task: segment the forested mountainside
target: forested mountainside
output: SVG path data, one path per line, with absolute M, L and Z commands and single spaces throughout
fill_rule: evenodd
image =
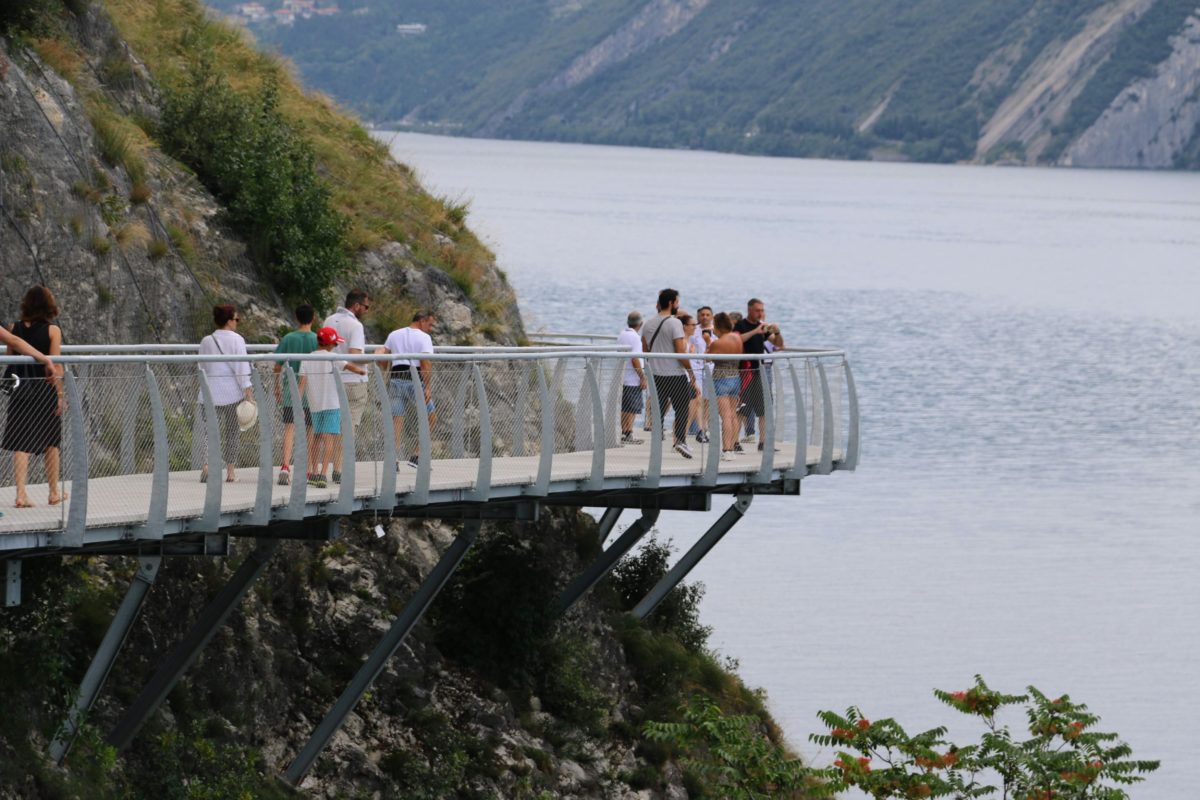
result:
M 499 4 L 480 0 L 344 0 L 303 3 L 326 12 L 283 15 L 284 22 L 249 22 L 256 34 L 294 61 L 309 84 L 328 92 L 375 123 L 471 135 L 706 149 L 778 155 L 1164 168 L 1200 167 L 1200 5 L 1194 0 L 841 0 L 517 0 Z M 209 0 L 224 11 L 235 12 L 238 0 Z M 262 0 L 268 12 L 284 0 Z

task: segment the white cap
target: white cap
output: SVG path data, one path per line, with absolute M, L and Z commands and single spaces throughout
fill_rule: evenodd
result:
M 256 424 L 258 415 L 256 403 L 248 400 L 243 400 L 238 405 L 236 410 L 240 432 L 245 432 L 252 428 Z

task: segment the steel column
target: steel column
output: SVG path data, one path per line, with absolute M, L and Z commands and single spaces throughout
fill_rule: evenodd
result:
M 847 450 L 843 455 L 843 459 L 838 465 L 838 469 L 855 470 L 859 456 L 860 442 L 860 424 L 858 398 L 855 381 L 848 361 L 844 357 L 842 364 L 846 379 L 849 413 Z
M 485 385 L 478 363 L 470 365 L 476 387 L 479 412 L 479 447 L 476 486 L 464 496 L 467 501 L 486 502 L 489 497 L 491 486 L 493 447 L 493 432 L 490 408 Z
M 588 392 L 592 414 L 591 438 L 592 456 L 591 475 L 583 488 L 590 491 L 599 491 L 603 486 L 605 467 L 604 407 L 599 389 L 599 383 L 593 362 L 590 358 L 585 365 L 585 386 L 580 392 Z
M 541 407 L 541 421 L 539 463 L 536 481 L 533 487 L 524 493 L 532 496 L 543 497 L 547 495 L 551 476 L 555 442 L 555 422 L 554 413 L 556 400 L 551 396 L 544 369 L 540 363 L 536 363 L 534 367 L 537 377 L 539 400 Z
M 130 631 L 150 588 L 154 584 L 163 556 L 139 557 L 138 569 L 95 654 L 81 682 L 79 692 L 64 722 L 50 745 L 49 754 L 54 763 L 60 764 L 72 745 L 82 721 L 94 704 Z
M 17 559 L 9 559 L 4 562 L 5 568 L 5 607 L 13 607 L 20 605 L 21 595 L 21 561 Z
M 749 493 L 737 494 L 737 500 L 709 529 L 701 538 L 636 606 L 631 613 L 637 619 L 643 619 L 651 613 L 721 539 L 745 514 L 753 499 L 753 495 Z
M 702 394 L 701 415 L 703 411 L 703 401 L 707 400 L 709 406 L 708 433 L 709 442 L 706 446 L 705 465 L 701 474 L 695 481 L 697 485 L 706 486 L 715 486 L 719 470 L 719 461 L 722 454 L 723 436 L 719 407 L 719 400 L 716 394 L 714 377 L 711 370 L 704 368 L 701 384 Z
M 267 413 L 267 396 L 257 369 L 251 368 L 251 378 L 253 395 L 259 412 L 257 421 L 259 448 L 259 468 L 256 489 L 256 496 L 254 509 L 248 517 L 248 523 L 255 526 L 264 526 L 270 522 L 273 491 L 273 414 Z
M 431 474 L 432 448 L 430 419 L 425 397 L 425 389 L 418 369 L 410 369 L 409 374 L 417 416 L 418 449 L 419 453 L 417 473 L 413 491 L 405 499 L 405 505 L 423 505 L 428 502 Z
M 339 398 L 342 462 L 338 498 L 327 507 L 328 513 L 332 515 L 349 515 L 353 509 L 356 463 L 356 444 L 354 427 L 344 382 L 338 373 L 334 382 Z
M 766 373 L 767 365 L 759 363 L 758 376 L 764 402 L 764 414 L 761 419 L 762 454 L 760 470 L 751 481 L 761 484 L 770 483 L 773 472 L 776 428 L 775 401 Z
M 640 517 L 611 545 L 606 549 L 577 577 L 565 588 L 558 600 L 558 612 L 563 613 L 570 609 L 581 597 L 613 569 L 616 564 L 653 526 L 659 515 L 658 509 L 644 509 Z M 601 522 L 601 528 L 604 533 L 601 542 L 608 536 L 603 526 L 610 516 L 614 525 L 621 508 L 609 508 Z
M 154 711 L 196 659 L 215 633 L 261 573 L 280 543 L 279 539 L 260 539 L 256 548 L 252 551 L 230 579 L 204 609 L 193 626 L 166 659 L 108 736 L 106 740 L 120 752 L 126 749 L 149 716 Z
M 814 471 L 821 475 L 827 475 L 831 473 L 833 468 L 833 416 L 832 399 L 827 374 L 824 366 L 818 359 L 816 366 L 821 393 L 822 417 L 822 447 L 820 460 Z
M 663 430 L 663 413 L 661 409 L 654 372 L 654 359 L 644 359 L 644 372 L 647 376 L 648 392 L 649 397 L 648 410 L 651 417 L 650 454 L 645 483 L 649 487 L 658 487 L 661 481 Z
M 796 430 L 795 435 L 795 454 L 792 467 L 784 473 L 784 478 L 800 480 L 807 474 L 807 427 L 805 407 L 800 380 L 796 372 L 793 361 L 787 361 L 787 366 L 794 393 Z
M 478 535 L 482 523 L 478 520 L 468 520 L 464 524 L 462 531 L 446 551 L 379 643 L 314 732 L 310 740 L 285 772 L 285 780 L 293 786 L 298 786 L 333 736 L 416 624 L 422 617 L 456 569 Z

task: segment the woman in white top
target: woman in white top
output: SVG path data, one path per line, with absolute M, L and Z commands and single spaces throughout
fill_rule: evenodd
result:
M 253 402 L 250 374 L 250 365 L 247 361 L 201 362 L 201 369 L 205 372 L 216 408 L 221 437 L 221 453 L 226 466 L 226 482 L 233 482 L 236 478 L 235 468 L 239 431 L 237 405 L 244 400 Z M 234 356 L 247 354 L 244 338 L 236 332 L 240 317 L 236 308 L 231 304 L 221 304 L 213 307 L 215 331 L 202 339 L 199 351 L 201 355 L 219 355 Z M 200 480 L 206 482 L 208 475 L 208 464 L 204 463 Z

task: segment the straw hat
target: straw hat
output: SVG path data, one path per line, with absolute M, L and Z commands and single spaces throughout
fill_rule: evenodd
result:
M 256 403 L 248 400 L 243 400 L 238 405 L 236 411 L 240 431 L 245 432 L 252 428 L 256 424 L 258 415 Z

